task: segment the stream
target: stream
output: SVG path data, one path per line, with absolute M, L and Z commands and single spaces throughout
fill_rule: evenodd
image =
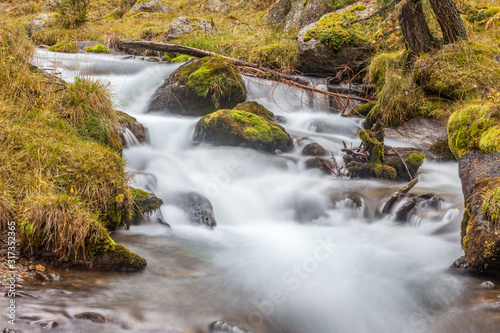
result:
M 19 299 L 19 324 L 23 332 L 47 332 L 43 327 L 55 326 L 50 332 L 210 332 L 230 332 L 337 333 L 496 332 L 493 312 L 489 311 L 476 287 L 485 280 L 454 273 L 448 268 L 463 252 L 460 245 L 460 223 L 463 211 L 463 199 L 457 163 L 426 161 L 420 170 L 419 181 L 412 194 L 434 193 L 444 199 L 435 210 L 410 218 L 407 223 L 396 222 L 393 215 L 380 216 L 377 212 L 388 197 L 404 184 L 383 181 L 338 178 L 305 168 L 306 157 L 300 154 L 302 147 L 313 140 L 331 151 L 341 163 L 343 142 L 359 145 L 358 133 L 363 120 L 325 113 L 325 100 L 317 94 L 314 98 L 281 84 L 246 77 L 248 100 L 257 101 L 286 120 L 284 127 L 293 137 L 310 138 L 297 144 L 292 152 L 274 155 L 243 148 L 192 144 L 194 128 L 198 118 L 175 116 L 164 113 L 145 114 L 147 103 L 154 91 L 180 64 L 159 64 L 126 56 L 53 53 L 37 49 L 35 62 L 41 69 L 58 74 L 68 82 L 76 76 L 90 76 L 109 85 L 118 108 L 135 117 L 148 128 L 150 144 L 137 144 L 133 137 L 123 153 L 133 179 L 130 186 L 151 190 L 165 202 L 160 211 L 171 228 L 154 221 L 115 232 L 112 238 L 145 258 L 149 264 L 143 272 L 125 274 L 70 269 L 59 280 L 26 287 L 38 297 Z M 192 191 L 202 194 L 212 203 L 217 224 L 214 230 L 191 224 L 183 211 L 168 202 L 178 194 Z M 108 322 L 100 324 L 74 318 L 80 312 L 96 312 L 106 317 Z M 386 143 L 400 148 L 405 143 L 390 141 Z

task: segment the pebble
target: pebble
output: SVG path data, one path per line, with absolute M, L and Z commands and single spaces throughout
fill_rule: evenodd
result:
M 481 282 L 480 287 L 483 289 L 492 289 L 496 288 L 496 286 L 493 282 L 489 281 L 486 281 L 482 283 Z

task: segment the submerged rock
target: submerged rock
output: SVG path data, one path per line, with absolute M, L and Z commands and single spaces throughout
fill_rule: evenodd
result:
M 95 323 L 102 323 L 106 322 L 106 318 L 102 315 L 94 312 L 85 312 L 77 314 L 75 316 L 76 319 L 86 320 L 89 320 Z
M 188 217 L 191 223 L 195 225 L 205 225 L 210 228 L 214 228 L 217 224 L 215 218 L 212 205 L 208 199 L 202 195 L 195 192 L 190 192 L 185 194 L 179 194 L 173 203 L 177 205 L 184 210 Z
M 319 144 L 315 142 L 308 144 L 304 147 L 302 151 L 302 155 L 309 156 L 323 156 L 327 155 L 327 150 L 324 148 Z
M 170 24 L 167 36 L 163 40 L 164 43 L 190 33 L 201 32 L 205 33 L 212 32 L 213 28 L 212 24 L 207 21 L 199 19 L 184 17 L 177 17 Z
M 471 271 L 500 270 L 500 235 L 498 228 L 500 213 L 500 153 L 486 154 L 476 151 L 470 151 L 459 160 L 459 175 L 462 182 L 462 188 L 465 200 L 465 210 L 461 228 L 461 237 L 467 263 Z
M 195 60 L 186 64 L 175 71 L 170 77 L 166 79 L 163 85 L 156 90 L 148 106 L 148 112 L 155 111 L 160 111 L 189 116 L 202 116 L 213 112 L 220 108 L 232 108 L 238 104 L 246 100 L 246 89 L 241 77 L 236 71 L 233 64 L 228 60 L 215 56 Z
M 325 174 L 332 174 L 332 170 L 335 170 L 335 167 L 332 161 L 324 159 L 324 158 L 317 156 L 307 160 L 305 163 L 306 168 L 311 169 L 318 169 L 322 170 Z
M 293 141 L 286 131 L 279 125 L 269 120 L 268 116 L 265 118 L 256 114 L 234 108 L 233 110 L 223 109 L 203 117 L 196 124 L 194 137 L 196 142 L 210 143 L 216 145 L 247 147 L 271 153 L 277 150 L 284 152 L 290 151 L 293 147 Z
M 163 1 L 159 0 L 141 0 L 136 3 L 130 10 L 131 13 L 161 13 L 165 14 L 168 13 L 173 13 L 173 10 L 166 4 Z
M 480 288 L 485 289 L 495 289 L 496 287 L 495 283 L 494 283 L 490 281 L 486 281 L 480 284 Z

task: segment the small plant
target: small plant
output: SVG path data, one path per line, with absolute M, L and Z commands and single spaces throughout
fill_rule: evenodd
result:
M 110 53 L 110 49 L 107 47 L 101 44 L 96 44 L 98 45 L 87 47 L 86 47 L 83 49 L 87 52 L 100 53 Z
M 51 46 L 48 51 L 58 52 L 69 53 L 77 53 L 78 51 L 78 47 L 74 42 L 70 41 L 63 41 Z

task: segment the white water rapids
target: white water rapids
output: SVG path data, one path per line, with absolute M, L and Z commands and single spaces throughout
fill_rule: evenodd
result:
M 134 180 L 131 187 L 150 188 L 165 202 L 160 211 L 172 228 L 156 223 L 140 225 L 113 234 L 114 239 L 145 258 L 149 264 L 143 272 L 128 274 L 78 271 L 73 276 L 35 288 L 38 299 L 23 299 L 19 307 L 26 321 L 24 330 L 36 332 L 44 322 L 58 321 L 54 332 L 206 332 L 212 322 L 221 320 L 251 332 L 327 333 L 494 332 L 484 312 L 473 309 L 472 290 L 477 280 L 451 273 L 447 267 L 462 254 L 459 233 L 463 199 L 456 163 L 441 163 L 426 161 L 421 169 L 415 193 L 435 193 L 445 199 L 437 217 L 413 218 L 409 224 L 396 223 L 392 215 L 381 217 L 374 211 L 402 184 L 375 180 L 340 179 L 304 168 L 306 157 L 299 154 L 305 142 L 295 145 L 294 152 L 278 155 L 265 154 L 250 149 L 193 144 L 193 133 L 197 118 L 174 116 L 164 113 L 144 114 L 148 101 L 154 91 L 178 65 L 153 63 L 122 56 L 79 54 L 57 54 L 38 49 L 36 63 L 41 68 L 57 72 L 68 82 L 76 76 L 89 75 L 106 83 L 114 93 L 118 108 L 135 117 L 149 129 L 150 144 L 135 144 L 123 152 Z M 255 100 L 286 120 L 284 127 L 293 136 L 310 138 L 332 151 L 341 163 L 342 141 L 359 145 L 357 135 L 361 120 L 325 113 L 320 95 L 313 106 L 303 105 L 299 91 L 267 81 L 247 80 L 248 100 Z M 177 193 L 191 191 L 203 194 L 211 201 L 218 225 L 212 230 L 190 224 L 183 211 L 168 202 Z M 100 324 L 74 319 L 74 314 L 86 311 L 98 312 L 109 319 L 108 323 Z M 346 197 L 353 193 L 362 198 L 363 205 L 359 209 Z M 396 147 L 404 144 L 388 142 Z

